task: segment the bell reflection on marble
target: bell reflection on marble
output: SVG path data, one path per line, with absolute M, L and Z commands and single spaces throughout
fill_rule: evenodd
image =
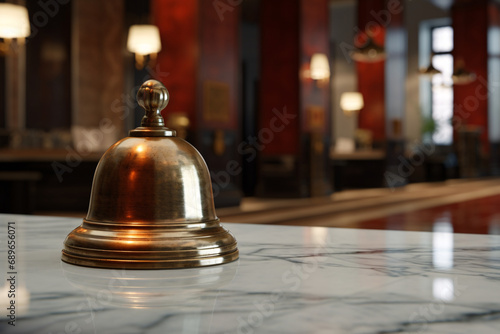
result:
M 236 275 L 238 268 L 238 261 L 224 266 L 217 266 L 198 268 L 191 268 L 184 270 L 174 270 L 167 273 L 163 271 L 119 270 L 99 269 L 90 269 L 78 266 L 63 264 L 62 269 L 67 280 L 74 286 L 84 291 L 92 300 L 96 300 L 97 306 L 115 306 L 125 308 L 160 308 L 173 307 L 178 308 L 185 305 L 192 304 L 199 306 L 202 298 L 207 299 L 208 291 L 213 291 L 214 300 L 217 294 L 217 290 L 230 283 Z
M 141 126 L 131 131 L 129 136 L 117 142 L 106 151 L 99 162 L 94 177 L 88 213 L 82 224 L 67 236 L 61 259 L 68 263 L 85 266 L 107 268 L 150 269 L 197 267 L 220 264 L 236 260 L 238 256 L 236 241 L 232 235 L 221 226 L 215 212 L 210 176 L 205 162 L 197 150 L 186 141 L 175 136 L 175 131 L 166 128 L 160 112 L 167 104 L 169 96 L 167 89 L 158 81 L 150 80 L 142 85 L 137 94 L 138 102 L 146 111 Z

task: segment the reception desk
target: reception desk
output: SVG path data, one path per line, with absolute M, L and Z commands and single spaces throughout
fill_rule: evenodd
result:
M 442 222 L 437 233 L 236 224 L 224 224 L 237 237 L 241 259 L 225 265 L 193 269 L 140 271 L 95 269 L 69 265 L 60 261 L 62 245 L 67 234 L 80 223 L 81 219 L 12 215 L 0 215 L 0 261 L 2 272 L 0 333 L 72 333 L 292 333 L 398 333 L 409 332 L 442 333 L 498 333 L 500 329 L 500 236 L 455 234 L 447 232 L 446 223 Z M 8 259 L 8 241 L 15 239 L 15 259 Z M 15 326 L 9 324 L 11 314 L 15 316 Z M 15 297 L 9 293 L 14 288 Z
M 381 150 L 360 150 L 348 153 L 334 153 L 330 154 L 331 163 L 333 170 L 334 179 L 333 186 L 336 192 L 347 189 L 376 188 L 380 188 L 385 187 L 385 183 L 384 174 L 387 168 L 387 155 L 385 151 Z
M 0 149 L 0 187 L 3 191 L 0 195 L 0 212 L 30 214 L 34 212 L 53 212 L 61 210 L 79 212 L 86 212 L 88 204 L 94 172 L 102 153 L 79 153 L 72 149 Z

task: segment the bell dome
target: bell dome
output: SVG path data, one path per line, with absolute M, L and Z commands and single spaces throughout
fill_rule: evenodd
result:
M 153 224 L 172 222 L 203 222 L 217 219 L 215 212 L 209 173 L 206 165 L 202 157 L 194 147 L 182 139 L 175 137 L 127 137 L 114 144 L 103 156 L 95 172 L 87 220 L 129 223 L 140 225 L 144 223 Z

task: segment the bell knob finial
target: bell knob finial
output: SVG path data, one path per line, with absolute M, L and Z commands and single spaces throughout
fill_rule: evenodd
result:
M 167 106 L 169 99 L 169 93 L 165 86 L 160 82 L 156 80 L 148 80 L 142 84 L 137 93 L 137 100 L 139 105 L 144 108 L 146 113 L 141 122 L 141 126 L 146 127 L 164 127 L 164 120 L 161 114 L 161 110 Z

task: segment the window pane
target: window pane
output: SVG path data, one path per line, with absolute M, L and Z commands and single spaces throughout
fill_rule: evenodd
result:
M 434 67 L 443 73 L 439 75 L 434 75 L 432 81 L 433 85 L 438 84 L 443 84 L 449 86 L 453 83 L 452 79 L 453 67 L 453 56 L 450 54 L 445 54 L 441 55 L 436 55 L 432 57 L 432 63 Z
M 453 48 L 453 29 L 449 26 L 441 27 L 432 29 L 432 51 L 437 52 L 451 52 Z
M 432 117 L 437 126 L 437 130 L 434 132 L 433 137 L 434 142 L 439 145 L 448 145 L 452 143 L 453 139 L 453 130 L 451 121 L 453 114 L 453 88 L 442 84 L 433 85 L 432 98 Z
M 453 58 L 451 54 L 444 54 L 440 55 L 436 55 L 432 57 L 432 63 L 435 68 L 440 70 L 442 74 L 433 76 L 432 81 L 432 117 L 437 126 L 437 129 L 433 135 L 434 142 L 439 145 L 448 145 L 452 143 L 453 139 L 453 127 L 452 129 L 451 119 L 453 115 L 453 87 L 452 89 Z

